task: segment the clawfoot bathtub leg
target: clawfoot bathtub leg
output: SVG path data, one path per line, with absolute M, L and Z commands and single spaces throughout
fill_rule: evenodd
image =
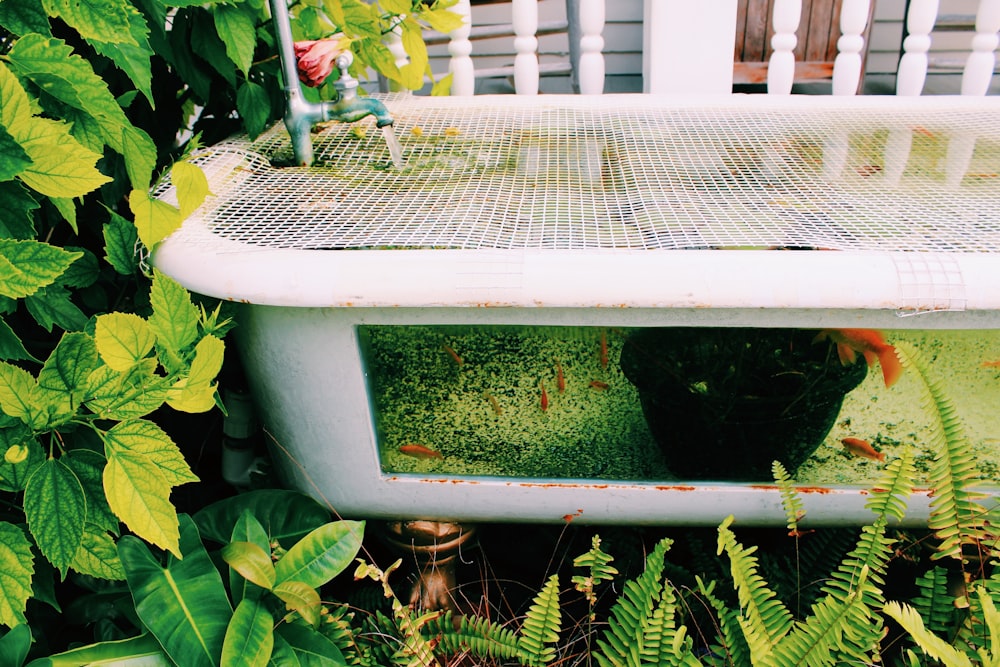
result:
M 459 523 L 415 520 L 387 522 L 381 526 L 380 537 L 393 552 L 403 557 L 405 563 L 416 564 L 417 576 L 410 594 L 410 606 L 422 610 L 456 610 L 451 591 L 456 587 L 455 562 L 463 548 L 467 550 L 475 546 L 476 527 Z

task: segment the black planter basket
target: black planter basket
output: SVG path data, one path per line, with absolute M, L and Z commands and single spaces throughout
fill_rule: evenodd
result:
M 638 389 L 647 424 L 662 450 L 667 465 L 677 477 L 704 480 L 770 481 L 772 460 L 780 460 L 791 474 L 814 452 L 832 428 L 847 393 L 859 385 L 868 373 L 865 362 L 842 366 L 832 342 L 815 342 L 816 330 L 727 328 L 645 328 L 628 335 L 621 356 L 621 370 Z

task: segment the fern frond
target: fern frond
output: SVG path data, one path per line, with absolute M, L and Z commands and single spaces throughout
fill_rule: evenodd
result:
M 804 503 L 793 485 L 794 481 L 779 460 L 774 460 L 772 464 L 772 475 L 779 490 L 786 517 L 786 523 L 790 536 L 799 536 L 798 523 L 805 515 Z
M 918 588 L 918 593 L 912 600 L 910 604 L 919 613 L 926 628 L 934 633 L 947 635 L 954 632 L 956 622 L 954 601 L 954 597 L 948 591 L 948 571 L 940 566 L 935 566 L 917 578 L 915 582 Z
M 706 600 L 715 612 L 718 625 L 715 639 L 717 643 L 705 642 L 709 644 L 709 653 L 704 658 L 709 664 L 721 666 L 736 665 L 750 665 L 749 649 L 739 624 L 738 613 L 724 604 L 713 592 L 717 583 L 713 580 L 706 585 L 701 578 L 696 576 L 696 581 L 699 594 Z
M 351 666 L 358 667 L 374 667 L 376 663 L 372 659 L 371 653 L 358 643 L 353 624 L 354 614 L 346 604 L 337 604 L 327 607 L 329 613 L 323 615 L 320 631 L 338 647 Z
M 870 496 L 865 506 L 876 515 L 876 520 L 884 517 L 887 522 L 900 522 L 904 517 L 908 502 L 913 490 L 913 481 L 916 476 L 916 470 L 914 464 L 914 456 L 912 447 L 906 446 L 899 457 L 892 460 L 884 467 L 878 480 L 870 490 Z
M 941 662 L 947 667 L 972 667 L 972 663 L 967 656 L 957 650 L 945 641 L 925 628 L 918 612 L 910 606 L 892 601 L 883 606 L 883 611 L 897 622 L 913 639 L 916 644 L 924 653 Z
M 687 627 L 676 625 L 677 599 L 675 588 L 666 580 L 663 586 L 658 603 L 644 624 L 642 640 L 640 647 L 640 665 L 651 667 L 682 667 L 701 664 L 693 654 L 693 640 L 687 633 Z
M 531 656 L 524 655 L 516 633 L 511 630 L 482 617 L 459 616 L 458 623 L 451 611 L 429 621 L 421 631 L 427 641 L 436 643 L 436 652 L 443 655 L 466 653 L 475 658 L 486 659 L 517 659 L 523 663 L 531 661 Z
M 647 557 L 643 574 L 625 583 L 622 593 L 611 610 L 607 628 L 597 643 L 599 650 L 594 656 L 601 667 L 618 667 L 622 665 L 639 665 L 645 629 L 657 603 L 661 596 L 664 583 L 662 577 L 665 556 L 672 543 L 671 539 L 662 539 Z
M 552 575 L 535 598 L 528 611 L 519 635 L 519 644 L 525 663 L 531 667 L 547 664 L 555 658 L 556 652 L 552 644 L 558 641 L 561 628 L 561 614 L 559 600 L 559 586 L 558 575 Z
M 825 667 L 836 664 L 873 664 L 872 654 L 877 648 L 879 636 L 868 632 L 872 619 L 872 611 L 864 601 L 863 591 L 871 586 L 867 580 L 867 571 L 863 570 L 855 589 L 842 598 L 829 595 L 813 606 L 811 615 L 804 621 L 796 623 L 794 629 L 781 639 L 771 659 L 768 664 L 783 667 L 803 666 L 812 667 Z
M 931 443 L 935 456 L 930 472 L 933 496 L 928 524 L 940 541 L 937 552 L 931 558 L 953 558 L 961 561 L 963 545 L 972 544 L 978 546 L 986 537 L 984 526 L 985 509 L 975 501 L 985 496 L 969 490 L 970 482 L 975 479 L 975 468 L 971 446 L 965 435 L 962 424 L 952 403 L 937 380 L 932 378 L 928 366 L 914 347 L 901 343 L 896 349 L 904 367 L 911 367 L 923 383 L 926 407 L 933 420 Z
M 744 548 L 737 541 L 735 536 L 729 528 L 733 519 L 730 515 L 718 528 L 719 553 L 726 552 L 729 558 L 732 578 L 736 587 L 741 610 L 739 622 L 749 647 L 753 663 L 758 664 L 773 652 L 778 642 L 792 627 L 793 617 L 757 572 L 757 560 L 753 555 L 757 547 Z
M 589 551 L 575 558 L 573 562 L 574 567 L 588 569 L 588 575 L 575 575 L 570 579 L 576 590 L 583 593 L 591 609 L 590 618 L 594 619 L 593 607 L 598 603 L 595 588 L 600 582 L 613 580 L 618 574 L 618 570 L 609 564 L 615 559 L 600 548 L 601 540 L 597 534 L 592 537 L 592 546 Z

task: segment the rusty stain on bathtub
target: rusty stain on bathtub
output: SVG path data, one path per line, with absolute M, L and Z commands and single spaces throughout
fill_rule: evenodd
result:
M 815 486 L 795 486 L 794 489 L 796 492 L 810 494 L 814 493 L 819 494 L 827 494 L 831 493 L 835 490 L 829 487 Z M 780 489 L 777 485 L 749 485 L 749 489 L 772 491 L 776 491 Z

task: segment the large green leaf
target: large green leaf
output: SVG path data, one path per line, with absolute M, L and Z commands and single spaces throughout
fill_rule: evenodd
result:
M 0 123 L 17 139 L 12 127 L 22 127 L 30 121 L 32 115 L 31 102 L 23 87 L 17 78 L 4 63 L 0 61 L 0 99 L 4 100 L 0 107 Z
M 329 523 L 313 531 L 287 551 L 276 564 L 277 583 L 292 581 L 299 581 L 312 588 L 318 588 L 339 574 L 351 564 L 360 549 L 364 531 L 364 522 L 342 520 Z
M 24 510 L 30 530 L 39 548 L 52 565 L 61 571 L 64 576 L 81 544 L 86 520 L 86 501 L 82 485 L 73 471 L 60 460 L 50 458 L 36 468 L 27 482 L 24 493 Z
M 127 4 L 130 33 L 137 44 L 119 43 L 108 43 L 97 38 L 88 40 L 97 52 L 113 61 L 130 79 L 134 85 L 147 99 L 151 107 L 155 107 L 151 86 L 152 78 L 150 59 L 153 53 L 148 41 L 149 29 L 142 14 Z
M 114 312 L 98 316 L 95 329 L 95 339 L 98 352 L 108 366 L 117 371 L 127 371 L 146 356 L 153 348 L 156 341 L 155 335 L 144 318 L 131 313 Z
M 276 585 L 272 592 L 285 603 L 287 610 L 298 613 L 304 621 L 314 628 L 318 625 L 320 618 L 321 600 L 317 590 L 299 581 L 289 580 Z
M 21 624 L 13 628 L 0 638 L 0 660 L 0 665 L 18 667 L 22 665 L 28 654 L 32 641 L 31 628 L 26 624 Z
M 31 159 L 16 140 L 0 124 L 0 181 L 9 181 L 20 173 L 31 164 Z
M 127 4 L 124 0 L 41 0 L 49 16 L 57 16 L 74 28 L 84 37 L 90 39 L 97 39 L 107 42 L 115 42 L 134 43 L 129 27 Z
M 171 181 L 175 188 L 181 217 L 186 218 L 199 207 L 210 194 L 207 178 L 203 170 L 199 167 L 187 161 L 180 161 L 171 166 L 170 175 Z
M 202 509 L 193 516 L 203 536 L 223 545 L 233 539 L 233 529 L 241 515 L 246 512 L 254 516 L 270 537 L 286 545 L 293 543 L 311 531 L 330 521 L 332 513 L 313 499 L 299 492 L 279 489 L 263 489 L 249 492 L 218 501 Z
M 181 536 L 180 543 L 183 560 L 168 554 L 166 566 L 162 565 L 139 539 L 129 536 L 120 537 L 118 549 L 139 618 L 156 637 L 174 662 L 185 667 L 215 667 L 220 663 L 226 630 L 233 614 L 221 577 L 203 546 L 193 521 L 185 515 L 181 517 Z
M 117 273 L 128 276 L 133 275 L 138 267 L 139 262 L 136 253 L 136 243 L 138 238 L 135 226 L 129 221 L 116 213 L 111 212 L 110 220 L 103 228 L 106 258 Z
M 0 623 L 11 627 L 26 621 L 24 614 L 27 600 L 31 595 L 31 582 L 34 571 L 34 560 L 31 550 L 31 544 L 21 528 L 10 523 L 0 522 Z
M 50 244 L 31 240 L 0 239 L 0 296 L 15 298 L 23 298 L 52 283 L 82 254 L 78 252 L 70 252 Z
M 46 396 L 46 403 L 60 405 L 60 413 L 73 414 L 85 395 L 87 389 L 89 376 L 98 363 L 96 348 L 93 340 L 89 335 L 82 333 L 67 332 L 62 337 L 39 373 L 37 380 L 40 395 Z
M 221 369 L 224 357 L 224 344 L 222 340 L 208 334 L 195 347 L 195 354 L 187 376 L 177 381 L 168 394 L 167 402 L 175 410 L 194 413 L 205 412 L 215 407 L 216 385 L 213 381 Z
M 86 326 L 88 318 L 71 300 L 71 292 L 60 284 L 53 284 L 41 288 L 25 298 L 25 304 L 29 312 L 38 324 L 50 333 L 55 325 L 69 331 L 80 331 Z
M 0 25 L 15 35 L 22 35 L 30 33 L 51 34 L 48 18 L 39 0 L 4 0 L 0 5 Z
M 251 3 L 242 3 L 238 4 L 222 4 L 212 7 L 212 13 L 217 33 L 225 45 L 226 52 L 229 58 L 239 69 L 245 77 L 250 69 L 256 44 L 256 12 Z
M 0 361 L 0 409 L 3 413 L 21 420 L 26 424 L 37 429 L 43 428 L 47 423 L 48 417 L 45 404 L 40 394 L 35 378 L 22 368 Z
M 345 667 L 347 663 L 340 649 L 328 638 L 309 627 L 293 623 L 289 623 L 278 626 L 277 632 L 288 645 L 301 667 Z
M 271 106 L 270 96 L 264 87 L 252 81 L 243 81 L 237 90 L 236 104 L 239 114 L 243 121 L 245 129 L 251 138 L 255 138 L 263 132 L 270 118 Z
M 0 318 L 0 361 L 13 360 L 11 361 L 24 360 L 38 361 L 27 350 L 20 339 L 16 334 L 4 320 Z
M 34 223 L 34 211 L 39 208 L 39 204 L 31 195 L 29 190 L 19 181 L 0 183 L 0 210 L 4 210 L 4 215 L 0 219 L 0 238 L 33 239 L 36 234 Z
M 76 475 L 83 487 L 87 505 L 87 523 L 105 531 L 117 532 L 119 527 L 118 522 L 107 503 L 103 488 L 102 478 L 107 459 L 99 453 L 83 447 L 66 452 L 61 459 Z
M 274 585 L 276 578 L 275 569 L 269 551 L 252 542 L 236 541 L 228 544 L 222 549 L 221 556 L 229 565 L 246 579 L 262 588 L 271 589 Z
M 175 667 L 167 658 L 157 639 L 150 634 L 144 634 L 137 637 L 116 641 L 106 641 L 77 648 L 61 653 L 32 661 L 27 667 L 79 667 L 83 665 L 93 666 L 138 667 Z
M 76 553 L 70 565 L 73 570 L 99 579 L 116 581 L 123 580 L 125 575 L 118 556 L 116 544 L 110 535 L 92 524 L 88 523 L 85 528 L 80 548 Z
M 198 334 L 198 323 L 199 315 L 197 307 L 192 303 L 189 293 L 178 283 L 168 276 L 155 270 L 150 293 L 150 302 L 154 311 L 149 319 L 149 325 L 156 337 L 158 343 L 177 355 L 193 344 Z
M 28 121 L 17 125 L 8 125 L 8 129 L 31 159 L 32 163 L 18 176 L 24 183 L 41 194 L 56 198 L 69 198 L 82 196 L 108 182 L 112 179 L 98 171 L 95 165 L 100 155 L 84 146 L 70 134 L 69 126 L 64 123 L 32 116 Z
M 274 642 L 273 626 L 274 622 L 273 618 L 258 598 L 243 600 L 238 604 L 226 633 L 223 646 L 221 667 L 264 667 L 270 659 Z
M 100 366 L 89 377 L 89 395 L 85 405 L 101 418 L 123 420 L 138 418 L 145 415 L 160 407 L 165 400 L 169 386 L 168 380 L 156 374 L 157 362 L 153 357 L 143 360 L 125 372 L 116 371 L 107 366 Z
M 255 545 L 269 555 L 271 550 L 268 535 L 255 517 L 246 510 L 238 519 L 231 538 L 230 543 L 242 542 Z M 229 577 L 230 595 L 234 603 L 238 603 L 249 595 L 258 595 L 262 589 L 249 581 L 234 568 L 230 568 Z
M 133 190 L 129 196 L 129 206 L 135 217 L 135 224 L 139 238 L 147 248 L 152 248 L 168 235 L 180 227 L 182 220 L 179 209 L 167 203 L 151 197 L 145 190 Z

